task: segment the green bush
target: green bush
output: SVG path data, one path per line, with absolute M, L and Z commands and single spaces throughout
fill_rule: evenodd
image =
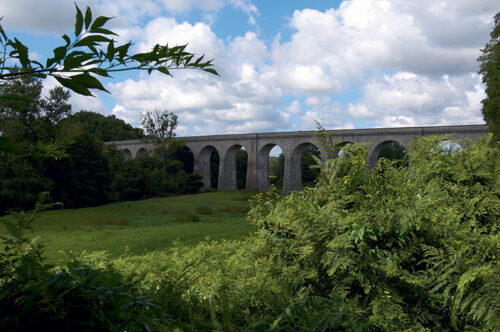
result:
M 34 213 L 19 213 L 3 219 L 9 234 L 0 236 L 3 251 L 0 254 L 0 329 L 6 331 L 56 330 L 61 331 L 98 330 L 96 331 L 150 329 L 169 322 L 167 316 L 162 316 L 161 311 L 149 298 L 139 294 L 137 287 L 127 281 L 108 264 L 98 267 L 92 267 L 78 260 L 74 260 L 63 267 L 49 267 L 44 263 L 42 246 L 30 235 L 31 223 L 34 217 Z
M 399 167 L 396 162 L 382 161 L 372 171 L 366 168 L 366 147 L 348 146 L 350 157 L 328 162 L 316 187 L 292 193 L 289 197 L 283 197 L 275 190 L 256 196 L 251 202 L 249 221 L 260 228 L 268 251 L 279 271 L 277 275 L 292 277 L 293 293 L 305 296 L 298 302 L 291 301 L 288 311 L 275 326 L 282 329 L 302 329 L 315 325 L 320 329 L 431 330 L 462 330 L 468 328 L 495 329 L 499 321 L 500 270 L 498 266 L 499 188 L 498 180 L 499 153 L 484 141 L 468 142 L 469 148 L 456 153 L 441 152 L 439 145 L 443 138 L 421 138 L 413 144 L 409 157 L 411 168 Z

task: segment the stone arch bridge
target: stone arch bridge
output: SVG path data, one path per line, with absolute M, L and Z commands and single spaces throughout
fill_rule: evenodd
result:
M 309 144 L 317 144 L 315 137 L 316 131 L 299 131 L 297 132 L 285 132 L 219 135 L 180 137 L 193 154 L 194 160 L 194 172 L 201 174 L 205 186 L 210 186 L 210 156 L 215 148 L 220 158 L 218 185 L 218 190 L 233 190 L 237 189 L 236 174 L 236 156 L 239 149 L 243 148 L 247 151 L 248 159 L 246 181 L 246 190 L 266 190 L 269 185 L 269 154 L 272 148 L 277 145 L 281 148 L 284 156 L 283 194 L 288 194 L 293 190 L 300 190 L 302 186 L 301 179 L 301 154 Z M 487 134 L 488 130 L 487 125 L 462 125 L 458 126 L 443 126 L 388 128 L 331 130 L 327 131 L 331 136 L 333 144 L 337 146 L 347 143 L 369 143 L 367 163 L 371 166 L 375 165 L 382 147 L 388 143 L 396 142 L 408 150 L 412 139 L 423 136 L 438 135 L 452 135 L 451 139 L 463 146 L 466 138 L 475 140 Z M 107 142 L 105 144 L 113 144 L 124 153 L 125 158 L 135 158 L 153 147 L 153 144 L 139 140 Z

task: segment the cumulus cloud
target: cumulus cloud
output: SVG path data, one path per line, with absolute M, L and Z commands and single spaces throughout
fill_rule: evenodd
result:
M 498 9 L 497 1 L 485 0 L 478 2 L 466 0 L 435 1 L 373 0 L 345 0 L 336 8 L 325 10 L 306 9 L 293 11 L 288 21 L 289 35 L 284 39 L 279 35 L 270 43 L 262 39 L 258 32 L 249 31 L 239 36 L 224 39 L 216 35 L 210 23 L 181 21 L 171 15 L 196 10 L 210 14 L 216 13 L 226 5 L 243 12 L 254 25 L 259 16 L 259 10 L 251 0 L 127 0 L 121 1 L 99 0 L 80 0 L 79 5 L 90 4 L 98 10 L 124 19 L 114 23 L 123 40 L 136 39 L 136 51 L 148 51 L 155 43 L 188 44 L 188 50 L 215 59 L 214 63 L 221 76 L 217 77 L 198 71 L 174 71 L 174 79 L 157 73 L 107 84 L 116 102 L 112 113 L 138 126 L 141 112 L 156 109 L 166 109 L 180 115 L 179 134 L 204 134 L 307 129 L 314 129 L 314 120 L 319 120 L 326 128 L 351 128 L 357 126 L 407 126 L 481 123 L 480 102 L 484 95 L 484 88 L 477 73 L 479 51 L 489 39 L 493 16 Z M 54 0 L 42 8 L 38 1 L 18 0 L 0 4 L 3 15 L 16 18 L 8 22 L 15 27 L 30 27 L 45 31 L 71 25 L 55 18 L 74 11 L 72 4 L 62 0 Z M 26 13 L 21 10 L 30 5 L 37 10 Z M 345 101 L 351 90 L 357 91 L 350 100 Z M 294 101 L 283 106 L 283 96 Z
M 386 74 L 372 78 L 366 85 L 364 89 L 364 94 L 361 102 L 353 105 L 349 105 L 349 111 L 353 117 L 370 117 L 381 127 L 429 125 L 477 124 L 482 123 L 481 108 L 481 100 L 486 97 L 481 82 L 481 77 L 474 73 L 469 73 L 459 76 L 452 76 L 444 75 L 438 79 L 432 79 L 425 76 L 407 72 L 399 72 L 391 75 Z
M 204 23 L 191 24 L 187 22 L 178 23 L 175 19 L 162 17 L 152 21 L 143 29 L 143 39 L 138 45 L 138 50 L 148 50 L 155 42 L 188 43 L 187 49 L 198 54 L 204 52 L 207 58 L 215 58 L 215 64 L 221 76 L 217 77 L 200 71 L 191 70 L 175 71 L 173 78 L 157 73 L 134 80 L 130 79 L 117 83 L 109 84 L 108 88 L 116 99 L 120 107 L 116 109 L 116 115 L 125 119 L 138 119 L 140 112 L 151 110 L 156 108 L 169 110 L 179 115 L 180 123 L 190 128 L 192 134 L 211 133 L 235 133 L 245 131 L 261 131 L 283 129 L 290 126 L 290 117 L 286 113 L 278 110 L 282 96 L 282 89 L 276 85 L 274 72 L 265 64 L 268 51 L 266 45 L 258 39 L 255 33 L 249 32 L 227 43 L 218 38 L 209 26 Z
M 352 84 L 361 82 L 365 79 L 367 71 L 407 71 L 415 73 L 440 77 L 445 74 L 456 75 L 477 71 L 478 66 L 476 60 L 479 55 L 479 50 L 487 41 L 495 9 L 499 7 L 494 1 L 486 0 L 480 3 L 468 1 L 446 1 L 351 0 L 342 2 L 339 8 L 322 11 L 312 9 L 296 10 L 290 19 L 289 25 L 294 31 L 288 40 L 274 44 L 273 51 L 274 59 L 283 85 L 291 89 L 311 93 L 336 93 Z

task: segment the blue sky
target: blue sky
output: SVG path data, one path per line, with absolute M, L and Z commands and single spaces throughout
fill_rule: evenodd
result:
M 178 135 L 304 130 L 315 129 L 314 120 L 318 120 L 328 129 L 433 125 L 474 124 L 482 122 L 480 101 L 484 98 L 484 87 L 477 72 L 479 51 L 489 39 L 493 16 L 500 8 L 496 1 L 484 0 L 412 1 L 390 0 L 297 1 L 205 0 L 86 0 L 77 2 L 80 7 L 90 6 L 96 15 L 115 16 L 111 28 L 119 33 L 121 42 L 132 40 L 136 51 L 147 50 L 156 43 L 188 43 L 190 51 L 213 58 L 221 77 L 215 77 L 199 71 L 177 71 L 172 78 L 157 74 L 124 73 L 104 82 L 111 94 L 98 93 L 95 98 L 74 95 L 71 100 L 74 112 L 84 109 L 117 116 L 136 126 L 140 124 L 140 113 L 156 109 L 172 111 L 179 115 Z M 60 41 L 60 34 L 71 31 L 74 18 L 73 2 L 65 0 L 0 0 L 0 13 L 4 18 L 1 23 L 11 37 L 16 36 L 30 47 L 33 56 L 43 60 Z M 45 93 L 58 83 L 48 78 L 45 82 Z

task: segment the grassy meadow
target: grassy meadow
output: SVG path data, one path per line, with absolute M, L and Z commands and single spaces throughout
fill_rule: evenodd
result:
M 247 236 L 253 229 L 246 220 L 246 213 L 249 207 L 247 200 L 253 194 L 243 191 L 235 192 L 211 192 L 192 195 L 177 196 L 116 203 L 95 207 L 47 211 L 39 214 L 33 225 L 35 235 L 40 237 L 45 247 L 45 255 L 50 263 L 61 263 L 69 259 L 68 252 L 79 253 L 83 251 L 107 251 L 113 256 L 146 254 L 151 251 L 170 248 L 175 241 L 188 245 L 195 245 L 208 238 L 212 240 L 237 239 Z M 0 232 L 6 231 L 1 225 Z

